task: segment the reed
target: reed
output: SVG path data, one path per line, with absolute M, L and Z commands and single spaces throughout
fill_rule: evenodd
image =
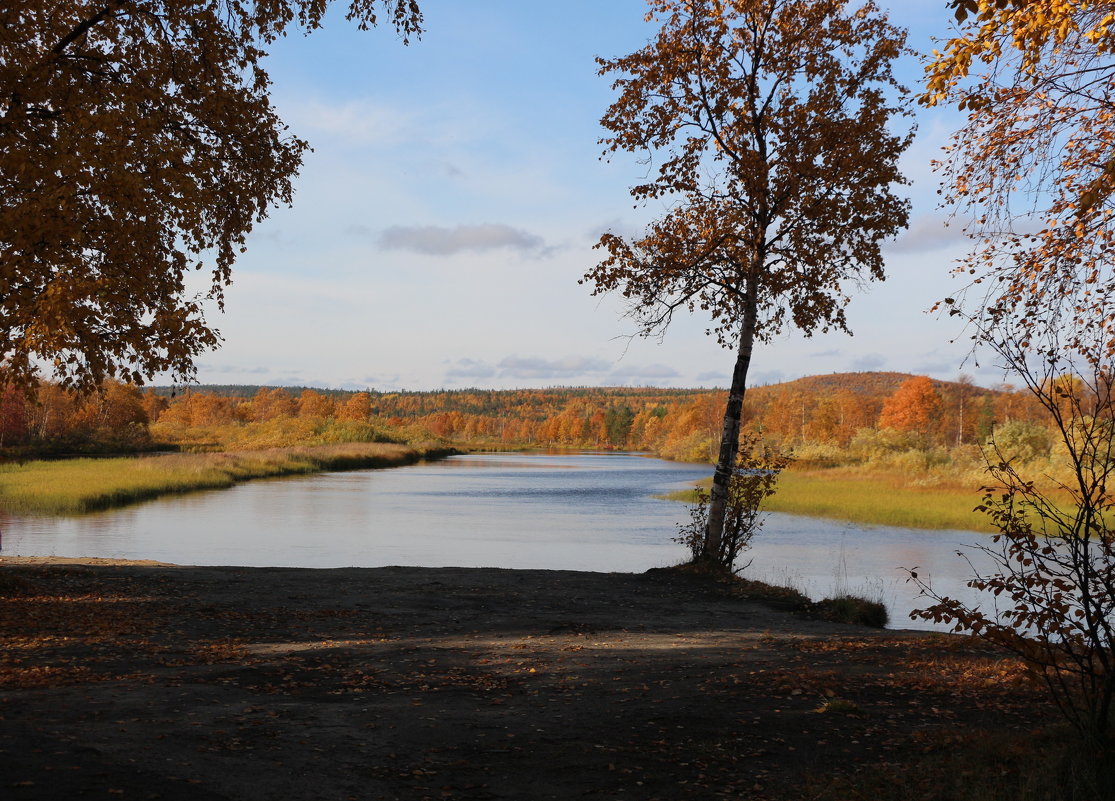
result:
M 248 480 L 328 471 L 391 467 L 446 455 L 451 451 L 431 445 L 408 446 L 388 443 L 349 443 L 336 445 L 204 454 L 172 454 L 131 458 L 75 459 L 0 465 L 0 506 L 11 512 L 60 515 L 81 513 L 122 506 L 165 495 L 228 487 Z

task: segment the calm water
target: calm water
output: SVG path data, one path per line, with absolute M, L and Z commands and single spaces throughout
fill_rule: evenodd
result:
M 686 505 L 651 497 L 685 487 L 711 474 L 711 468 L 616 453 L 576 454 L 475 454 L 390 470 L 348 472 L 248 483 L 230 489 L 164 499 L 125 509 L 68 519 L 9 517 L 3 524 L 3 554 L 152 559 L 183 564 L 321 567 L 407 565 L 565 569 L 636 572 L 683 561 L 688 552 L 670 540 L 688 516 Z M 955 554 L 956 547 L 979 540 L 977 534 L 870 527 L 772 513 L 744 561 L 753 560 L 745 575 L 791 584 L 817 598 L 845 589 L 884 598 L 895 626 L 907 627 L 906 612 L 919 604 L 900 567 L 918 567 L 933 574 L 936 589 L 963 596 L 967 567 Z

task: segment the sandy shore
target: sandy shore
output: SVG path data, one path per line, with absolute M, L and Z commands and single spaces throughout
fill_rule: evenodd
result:
M 1048 712 L 1020 682 L 1014 666 L 963 639 L 920 633 L 870 630 L 805 619 L 751 600 L 729 596 L 717 585 L 661 569 L 638 575 L 536 570 L 390 568 L 329 570 L 174 566 L 160 563 L 0 557 L 0 789 L 12 801 L 82 798 L 206 799 L 632 799 L 799 798 L 806 789 L 843 779 L 861 784 L 882 770 L 906 770 L 916 782 L 927 737 L 947 743 L 1044 719 Z

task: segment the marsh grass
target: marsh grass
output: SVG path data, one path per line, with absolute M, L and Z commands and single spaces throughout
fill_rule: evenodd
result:
M 992 530 L 984 514 L 973 511 L 980 499 L 978 486 L 912 486 L 899 479 L 876 475 L 834 474 L 830 471 L 790 472 L 782 477 L 778 491 L 768 502 L 769 510 L 818 517 L 829 517 L 862 523 L 927 529 Z
M 885 604 L 879 601 L 850 594 L 843 594 L 832 598 L 827 598 L 811 604 L 808 609 L 810 614 L 826 620 L 876 628 L 885 628 L 890 619 Z
M 391 427 L 368 421 L 337 420 L 332 418 L 281 417 L 267 421 L 205 426 L 184 426 L 172 423 L 157 422 L 149 428 L 155 441 L 171 445 L 181 451 L 195 453 L 224 452 L 360 443 L 408 443 L 429 439 L 429 435 L 410 427 Z
M 390 467 L 413 463 L 423 458 L 445 455 L 448 451 L 429 445 L 409 446 L 385 443 L 348 443 L 348 444 L 208 454 L 172 454 L 131 458 L 81 459 L 38 461 L 0 466 L 0 505 L 10 512 L 65 515 L 113 508 L 165 495 L 228 487 L 251 479 L 296 475 L 325 471 Z
M 908 482 L 902 478 L 840 470 L 800 470 L 788 469 L 780 475 L 775 494 L 765 501 L 764 510 L 868 524 L 912 528 L 993 531 L 984 514 L 973 511 L 981 497 L 978 484 L 950 486 L 944 485 L 923 486 Z M 668 499 L 691 502 L 695 495 L 691 490 L 669 494 Z

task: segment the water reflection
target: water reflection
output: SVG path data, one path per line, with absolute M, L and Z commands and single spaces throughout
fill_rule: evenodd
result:
M 321 567 L 406 565 L 564 569 L 635 572 L 682 561 L 688 554 L 671 539 L 689 514 L 684 505 L 651 497 L 688 486 L 712 472 L 708 466 L 673 463 L 632 454 L 585 453 L 577 454 L 476 454 L 389 470 L 348 472 L 250 483 L 225 490 L 169 498 L 129 508 L 75 518 L 9 518 L 3 525 L 5 554 L 83 556 L 161 560 L 175 563 Z M 794 585 L 816 598 L 844 590 L 883 597 L 897 626 L 907 626 L 906 613 L 920 602 L 900 567 L 919 567 L 939 591 L 971 597 L 964 584 L 969 568 L 954 552 L 980 536 L 966 532 L 933 532 L 862 526 L 773 514 L 753 546 L 748 575 Z

